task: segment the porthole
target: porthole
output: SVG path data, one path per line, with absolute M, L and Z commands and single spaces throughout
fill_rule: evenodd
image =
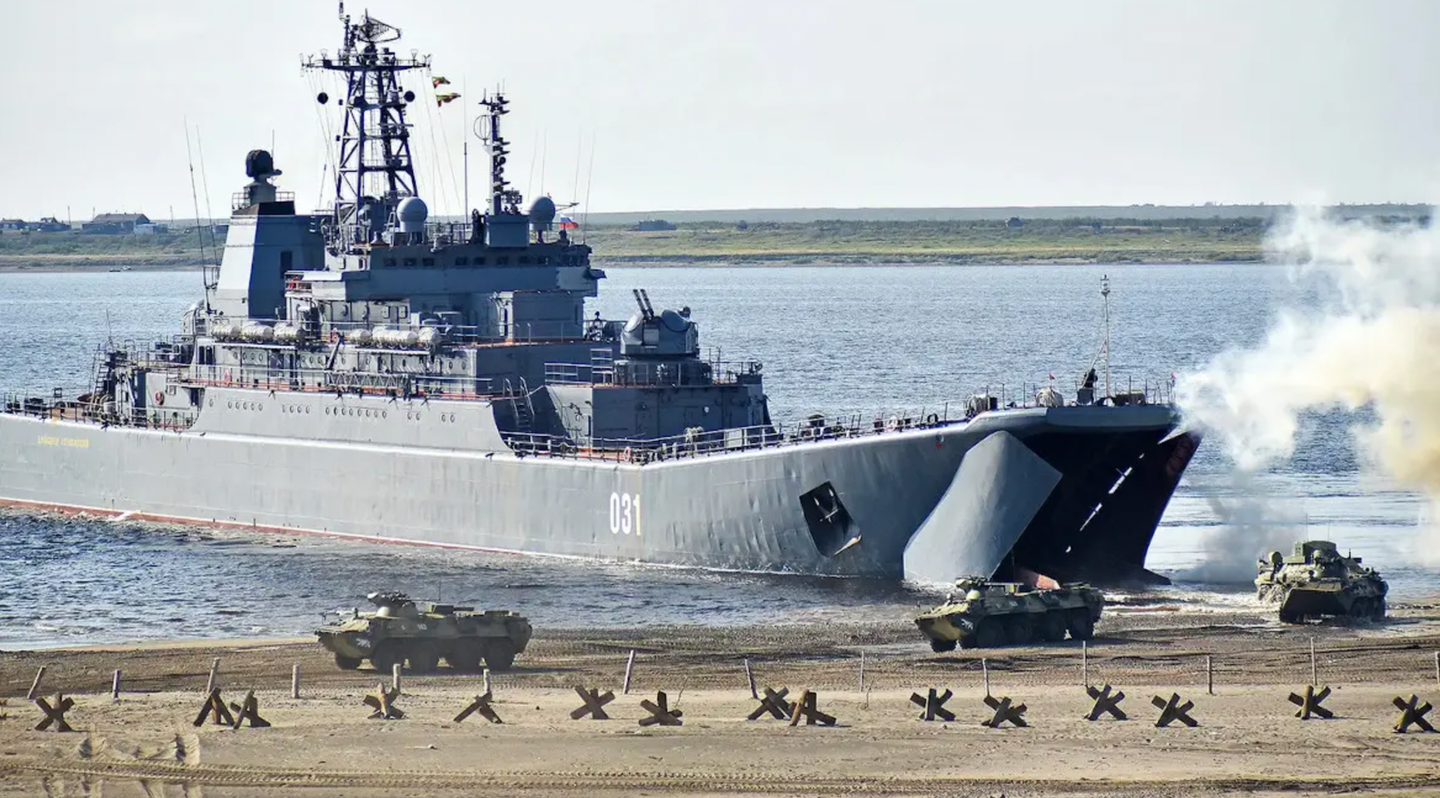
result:
M 382 411 L 381 414 L 382 419 L 388 418 L 388 411 Z
M 233 409 L 233 402 L 229 401 L 227 401 L 227 409 Z

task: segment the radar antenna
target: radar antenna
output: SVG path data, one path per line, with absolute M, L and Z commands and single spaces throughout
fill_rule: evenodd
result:
M 365 14 L 359 22 L 352 22 L 340 4 L 340 19 L 345 29 L 343 45 L 333 58 L 324 51 L 303 61 L 302 67 L 344 74 L 347 88 L 339 103 L 345 108 L 345 120 L 339 140 L 340 158 L 335 173 L 335 202 L 331 226 L 341 248 L 370 242 L 376 232 L 391 220 L 401 199 L 418 195 L 410 146 L 410 127 L 405 118 L 406 107 L 416 99 L 412 91 L 401 91 L 399 76 L 404 71 L 430 68 L 430 56 L 401 57 L 384 44 L 400 39 L 401 30 Z M 317 97 L 319 104 L 328 104 L 330 97 L 322 91 Z

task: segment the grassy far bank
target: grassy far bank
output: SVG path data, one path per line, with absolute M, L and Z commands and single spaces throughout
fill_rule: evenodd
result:
M 1070 219 L 1066 220 L 1030 220 L 1016 225 L 1002 221 L 827 221 L 796 223 L 741 223 L 697 222 L 680 224 L 674 230 L 640 231 L 628 226 L 590 226 L 583 238 L 594 248 L 596 260 L 643 262 L 852 262 L 856 261 L 1013 263 L 1090 262 L 1200 263 L 1260 260 L 1266 219 L 1152 220 L 1124 219 Z M 0 234 L 0 269 L 29 269 L 193 266 L 202 259 L 195 233 L 145 236 L 68 233 Z
M 611 260 L 744 260 L 835 261 L 868 260 L 984 262 L 1013 263 L 1036 262 L 1214 262 L 1259 260 L 1267 223 L 1262 220 L 1075 220 L 1029 221 L 1013 228 L 1004 221 L 955 221 L 764 223 L 741 225 L 714 223 L 687 223 L 669 231 L 639 231 L 632 228 L 591 228 L 585 238 L 600 258 Z
M 195 232 L 146 235 L 104 235 L 75 232 L 45 233 L 34 232 L 26 234 L 8 231 L 0 235 L 0 268 L 15 269 L 98 268 L 116 266 L 149 267 L 193 267 L 202 261 L 199 235 Z M 216 237 L 207 232 L 205 242 L 208 258 L 214 259 L 213 241 Z M 218 243 L 223 249 L 223 235 Z

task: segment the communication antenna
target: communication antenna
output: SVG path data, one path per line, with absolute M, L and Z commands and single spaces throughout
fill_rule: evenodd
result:
M 1110 308 L 1109 299 L 1111 291 L 1109 283 L 1108 274 L 1102 276 L 1102 284 L 1101 293 L 1103 305 L 1104 332 L 1103 351 L 1105 374 L 1105 395 L 1111 398 L 1111 349 Z
M 200 160 L 201 180 L 201 185 L 207 196 L 206 209 L 207 220 L 210 228 L 212 246 L 211 251 L 216 260 L 217 280 L 219 267 L 219 252 L 214 241 L 214 219 L 211 206 L 205 167 L 205 161 L 203 153 L 203 144 L 201 139 L 199 126 L 197 124 L 196 133 L 196 142 L 197 154 Z
M 200 251 L 201 263 L 202 285 L 205 293 L 207 310 L 209 306 L 209 296 L 210 284 L 206 271 L 206 263 L 208 259 L 206 254 L 204 234 L 200 224 L 199 213 L 198 196 L 195 179 L 195 172 L 191 153 L 188 118 L 184 120 L 187 148 L 187 161 L 192 189 L 192 198 L 196 220 L 196 229 Z
M 593 169 L 595 154 L 596 133 L 592 131 L 592 142 L 589 166 L 587 172 L 587 186 L 582 214 L 581 227 L 581 240 L 583 244 L 585 242 L 588 229 L 588 214 L 590 206 L 590 196 L 593 183 Z

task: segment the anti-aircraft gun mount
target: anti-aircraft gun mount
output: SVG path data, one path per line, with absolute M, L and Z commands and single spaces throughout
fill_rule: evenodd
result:
M 367 658 L 378 672 L 389 673 L 394 665 L 407 663 L 412 673 L 427 673 L 435 671 L 442 658 L 455 671 L 471 672 L 479 670 L 482 662 L 493 671 L 507 670 L 516 656 L 524 651 L 532 635 L 532 627 L 526 618 L 510 610 L 477 610 L 473 607 L 436 603 L 417 603 L 402 592 L 378 591 L 367 594 L 367 599 L 378 608 L 373 612 L 352 612 L 351 617 L 315 630 L 320 643 L 334 654 L 337 666 L 346 670 L 356 669 Z
M 1311 618 L 1347 617 L 1359 620 L 1383 620 L 1386 613 L 1387 584 L 1374 569 L 1363 566 L 1361 558 L 1341 555 L 1333 542 L 1320 540 L 1296 542 L 1292 555 L 1287 557 L 1276 550 L 1260 561 L 1255 583 L 1259 601 L 1278 604 L 1279 618 L 1282 623 L 1301 623 Z
M 1104 594 L 1099 590 L 1082 582 L 1053 588 L 1036 588 L 1025 584 L 996 582 L 977 577 L 967 577 L 957 581 L 956 588 L 941 605 L 916 617 L 916 624 L 937 653 L 962 648 L 980 648 L 1064 641 L 1067 631 L 1073 640 L 1089 640 L 1104 608 Z

